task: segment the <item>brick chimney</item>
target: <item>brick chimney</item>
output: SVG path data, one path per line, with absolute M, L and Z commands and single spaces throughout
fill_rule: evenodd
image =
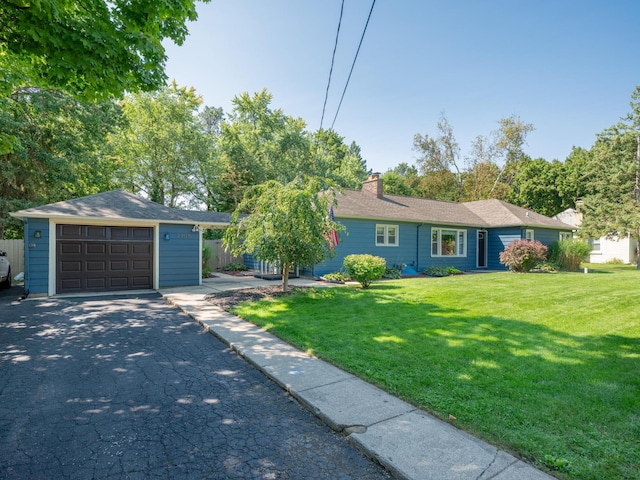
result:
M 383 198 L 383 181 L 380 177 L 380 173 L 376 172 L 371 174 L 367 180 L 363 182 L 362 187 L 362 191 L 377 198 Z

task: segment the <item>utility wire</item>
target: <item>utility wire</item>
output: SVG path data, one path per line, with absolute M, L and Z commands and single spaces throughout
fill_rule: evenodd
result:
M 323 121 L 329 92 L 332 75 L 337 47 L 343 14 L 344 6 L 344 0 L 342 2 L 337 30 L 333 52 L 330 69 L 328 82 L 325 95 L 321 120 L 320 129 L 322 129 Z
M 375 5 L 376 0 L 373 0 L 371 7 L 364 29 L 352 64 L 351 69 L 344 88 L 337 110 L 330 128 L 332 130 L 336 120 L 350 80 L 361 46 Z

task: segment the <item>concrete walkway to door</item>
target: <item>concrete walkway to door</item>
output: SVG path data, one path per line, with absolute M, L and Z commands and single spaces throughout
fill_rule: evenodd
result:
M 160 290 L 166 300 L 180 308 L 293 396 L 332 428 L 347 435 L 350 442 L 370 457 L 381 463 L 397 478 L 415 480 L 453 479 L 466 480 L 547 480 L 553 478 L 509 454 L 454 427 L 346 372 L 296 349 L 264 330 L 222 310 L 205 300 L 205 296 L 220 291 L 278 284 L 274 281 L 267 281 L 248 276 L 239 277 L 217 273 L 217 278 L 205 280 L 202 286 L 167 289 Z M 299 286 L 308 285 L 322 286 L 327 284 L 307 279 L 291 279 L 291 285 Z

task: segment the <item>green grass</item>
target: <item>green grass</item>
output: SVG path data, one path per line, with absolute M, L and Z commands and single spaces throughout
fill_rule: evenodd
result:
M 589 273 L 531 274 L 502 273 L 398 280 L 374 283 L 369 291 L 350 287 L 320 288 L 274 300 L 237 306 L 235 313 L 260 325 L 294 345 L 331 362 L 444 419 L 454 414 L 457 426 L 511 452 L 563 479 L 640 479 L 640 272 L 631 267 L 589 265 Z

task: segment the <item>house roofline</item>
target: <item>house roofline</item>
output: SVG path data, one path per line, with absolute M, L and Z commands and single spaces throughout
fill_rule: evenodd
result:
M 112 225 L 114 222 L 141 225 L 176 224 L 183 224 L 196 225 L 208 227 L 226 227 L 230 224 L 227 222 L 207 222 L 192 220 L 186 220 L 152 219 L 145 219 L 126 217 L 103 217 L 87 216 L 67 215 L 35 214 L 21 215 L 20 212 L 11 212 L 10 215 L 15 218 L 20 219 L 29 218 L 48 219 L 56 223 L 89 224 Z

